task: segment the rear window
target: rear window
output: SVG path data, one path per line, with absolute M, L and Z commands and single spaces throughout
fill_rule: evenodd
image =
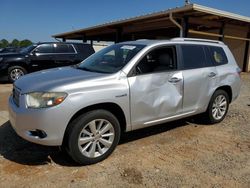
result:
M 212 46 L 209 46 L 208 49 L 209 49 L 210 57 L 212 61 L 215 65 L 219 65 L 226 64 L 228 61 L 225 53 L 223 49 L 224 48 Z
M 76 49 L 79 55 L 81 55 L 84 59 L 94 53 L 95 53 L 95 52 L 92 46 L 88 44 L 74 44 L 74 46 Z
M 203 47 L 199 45 L 183 45 L 181 46 L 184 66 L 184 69 L 192 69 L 204 67 L 206 59 L 205 57 L 205 53 Z

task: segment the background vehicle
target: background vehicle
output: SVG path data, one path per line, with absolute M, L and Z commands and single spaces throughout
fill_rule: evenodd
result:
M 0 50 L 0 54 L 5 53 L 9 53 L 18 52 L 22 49 L 21 48 L 11 47 L 7 47 L 5 48 L 1 48 Z
M 118 144 L 121 132 L 130 131 L 202 113 L 204 118 L 209 123 L 216 123 L 221 121 L 225 118 L 230 103 L 238 97 L 240 89 L 240 82 L 239 69 L 229 48 L 221 42 L 217 41 L 178 38 L 166 41 L 153 41 L 149 40 L 125 42 L 112 45 L 94 54 L 77 66 L 48 70 L 41 74 L 36 73 L 25 76 L 15 82 L 13 93 L 9 100 L 9 106 L 10 122 L 18 134 L 25 139 L 38 144 L 63 146 L 73 159 L 82 164 L 90 164 L 98 162 L 108 157 Z
M 23 49 L 19 52 L 3 54 L 0 54 L 0 77 L 8 77 L 9 81 L 13 82 L 19 78 L 19 77 L 31 72 L 52 68 L 64 66 L 74 65 L 80 62 L 95 52 L 91 44 L 75 43 L 48 42 L 47 42 L 43 43 L 34 44 Z

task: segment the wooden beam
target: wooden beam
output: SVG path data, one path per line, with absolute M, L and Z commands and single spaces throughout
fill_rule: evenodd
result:
M 218 27 L 220 28 L 222 25 L 222 23 L 217 21 L 213 21 L 200 18 L 189 17 L 189 23 L 192 24 L 203 25 L 207 26 Z
M 219 34 L 206 32 L 193 30 L 190 29 L 189 32 L 190 33 L 201 35 L 209 36 L 218 37 L 223 37 L 223 35 Z M 246 38 L 235 36 L 228 35 L 224 35 L 224 39 L 225 38 L 237 40 L 250 41 L 250 38 Z
M 223 36 L 219 34 L 206 32 L 193 30 L 191 29 L 190 28 L 188 32 L 194 34 L 202 35 L 209 36 L 217 37 L 221 37 Z

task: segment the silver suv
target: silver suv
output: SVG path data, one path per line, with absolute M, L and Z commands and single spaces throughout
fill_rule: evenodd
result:
M 17 134 L 29 141 L 43 145 L 62 146 L 77 163 L 84 164 L 91 164 L 96 163 L 108 157 L 118 144 L 121 133 L 179 119 L 197 114 L 203 114 L 204 120 L 209 123 L 217 123 L 223 120 L 228 110 L 229 104 L 239 96 L 240 84 L 239 69 L 231 52 L 224 43 L 217 41 L 194 39 L 175 38 L 175 39 L 163 41 L 143 40 L 114 44 L 94 54 L 76 66 L 51 69 L 35 73 L 22 77 L 14 83 L 13 93 L 9 99 L 9 109 L 10 121 Z

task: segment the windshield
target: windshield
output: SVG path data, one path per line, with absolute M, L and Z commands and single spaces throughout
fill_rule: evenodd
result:
M 77 68 L 80 69 L 93 72 L 108 73 L 114 73 L 122 69 L 139 51 L 145 47 L 145 45 L 124 44 L 114 44 L 94 54 L 85 60 L 80 64 L 79 64 Z
M 28 53 L 32 51 L 36 46 L 37 45 L 32 45 L 34 44 L 31 45 L 20 50 L 20 53 Z

